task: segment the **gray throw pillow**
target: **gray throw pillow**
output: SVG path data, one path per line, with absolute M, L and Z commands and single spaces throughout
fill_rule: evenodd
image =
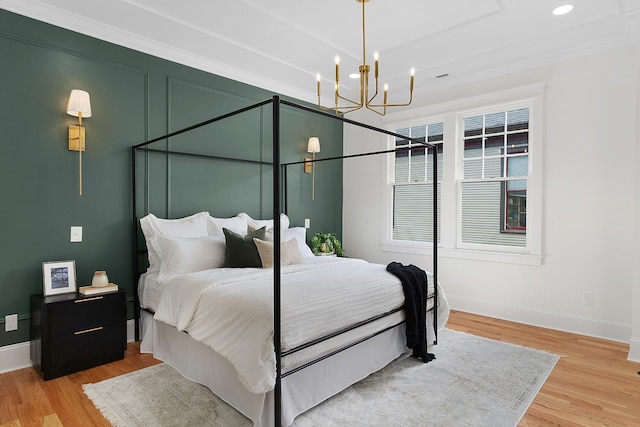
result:
M 260 256 L 253 239 L 256 238 L 264 241 L 265 235 L 266 227 L 262 227 L 243 236 L 227 228 L 223 228 L 226 243 L 224 267 L 233 268 L 243 268 L 247 267 L 256 268 L 262 268 L 262 264 Z

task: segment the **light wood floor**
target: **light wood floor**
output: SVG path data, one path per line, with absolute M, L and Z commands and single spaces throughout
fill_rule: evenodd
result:
M 447 328 L 551 352 L 562 356 L 555 368 L 519 425 L 524 426 L 640 426 L 640 364 L 627 361 L 628 345 L 525 325 L 454 311 L 451 315 Z M 0 427 L 37 426 L 108 426 L 109 424 L 82 391 L 82 384 L 99 381 L 159 363 L 149 355 L 139 353 L 139 343 L 130 343 L 124 360 L 45 382 L 31 367 L 0 375 Z

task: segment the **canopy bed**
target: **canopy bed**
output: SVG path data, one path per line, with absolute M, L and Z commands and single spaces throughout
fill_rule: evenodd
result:
M 306 244 L 306 229 L 290 226 L 287 214 L 287 168 L 303 162 L 281 162 L 281 110 L 283 106 L 396 137 L 410 139 L 385 130 L 286 101 L 275 97 L 132 147 L 132 184 L 135 261 L 135 304 L 136 340 L 142 335 L 141 349 L 170 364 L 186 377 L 207 386 L 217 395 L 253 421 L 254 426 L 288 426 L 300 414 L 405 354 L 410 330 L 415 322 L 409 322 L 408 298 L 403 290 L 405 286 L 387 267 L 356 259 L 314 256 Z M 176 219 L 162 219 L 140 209 L 137 188 L 142 180 L 138 170 L 146 164 L 142 153 L 220 161 L 257 163 L 272 169 L 272 220 L 257 220 L 242 212 L 234 217 L 218 218 L 204 211 Z M 150 148 L 150 144 L 189 133 L 213 123 L 221 122 L 264 107 L 271 109 L 272 159 L 268 161 L 227 157 L 181 150 Z M 433 244 L 433 269 L 421 279 L 424 290 L 422 325 L 427 324 L 426 338 L 436 344 L 438 327 L 448 318 L 448 303 L 438 283 L 437 246 Z M 326 161 L 395 152 L 388 150 L 315 160 Z M 433 197 L 433 237 L 437 241 L 437 197 Z M 238 257 L 235 248 L 256 248 L 250 255 Z M 434 146 L 419 140 L 411 140 L 434 151 Z M 437 156 L 433 154 L 434 177 L 437 167 Z M 148 264 L 141 259 L 140 252 L 146 253 Z M 437 184 L 434 179 L 433 195 L 437 194 Z

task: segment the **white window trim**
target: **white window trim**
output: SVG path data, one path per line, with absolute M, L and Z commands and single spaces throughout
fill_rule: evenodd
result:
M 441 121 L 444 122 L 444 136 L 443 175 L 442 182 L 439 255 L 444 258 L 452 258 L 527 265 L 541 265 L 543 261 L 542 250 L 542 227 L 543 119 L 543 110 L 544 82 L 531 85 L 412 110 L 387 116 L 385 122 L 387 129 L 393 132 L 396 129 Z M 498 107 L 527 103 L 530 108 L 530 121 L 529 136 L 530 144 L 529 159 L 530 163 L 527 193 L 527 244 L 525 248 L 501 247 L 490 245 L 462 244 L 459 218 L 461 206 L 458 174 L 462 173 L 462 155 L 461 144 L 458 140 L 458 118 L 469 111 L 494 110 Z M 394 157 L 390 153 L 387 157 L 387 172 L 382 185 L 383 192 L 381 234 L 382 241 L 381 250 L 385 252 L 413 254 L 429 256 L 432 251 L 432 243 L 397 241 L 392 240 L 391 224 L 393 217 L 392 184 Z M 392 141 L 388 140 L 390 149 Z

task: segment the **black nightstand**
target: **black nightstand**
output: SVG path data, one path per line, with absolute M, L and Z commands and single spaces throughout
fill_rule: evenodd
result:
M 126 347 L 126 290 L 122 289 L 116 292 L 87 296 L 77 294 L 65 294 L 46 297 L 42 295 L 32 295 L 30 303 L 31 317 L 30 333 L 31 345 L 31 359 L 35 367 L 45 380 L 58 377 L 123 358 Z

